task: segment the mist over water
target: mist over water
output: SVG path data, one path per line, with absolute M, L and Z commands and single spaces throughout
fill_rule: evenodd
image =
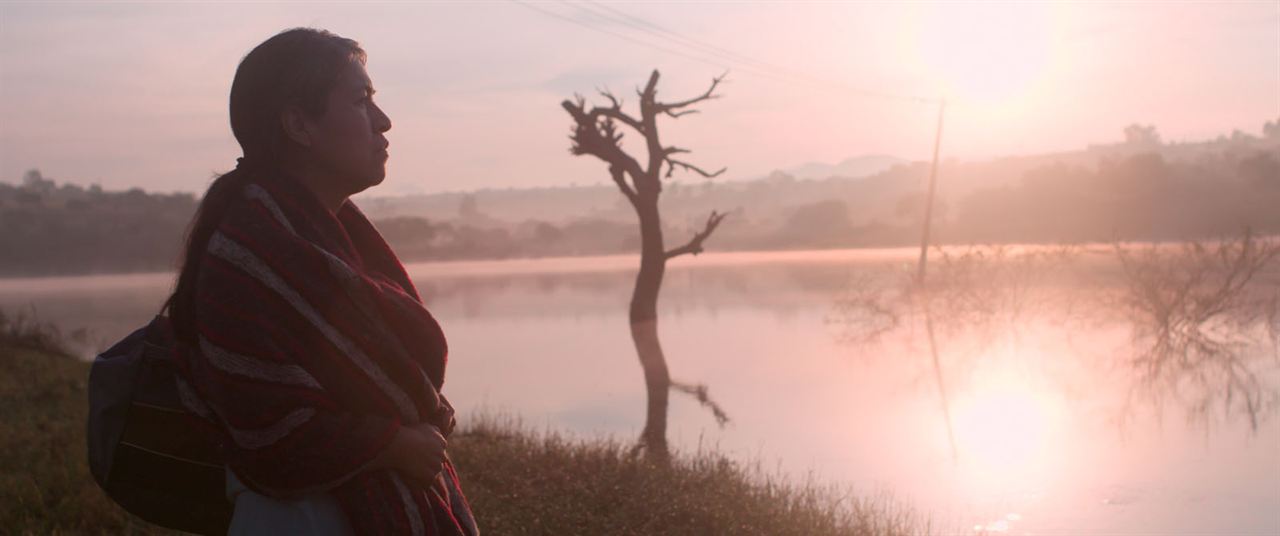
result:
M 1151 267 L 1168 266 L 1170 257 L 1148 257 L 1138 249 L 1123 266 L 1106 246 L 1067 250 L 1048 248 L 953 250 L 931 257 L 929 293 L 913 295 L 901 281 L 914 270 L 916 250 L 835 250 L 818 252 L 710 253 L 671 262 L 659 303 L 659 327 L 674 379 L 705 383 L 732 420 L 723 430 L 691 396 L 672 395 L 670 436 L 676 449 L 714 448 L 794 477 L 849 485 L 859 492 L 886 490 L 933 516 L 936 526 L 1016 534 L 1141 533 L 1178 534 L 1272 534 L 1280 532 L 1280 425 L 1274 417 L 1280 374 L 1266 314 L 1215 320 L 1201 331 L 1154 332 L 1136 291 Z M 626 256 L 418 264 L 407 266 L 427 305 L 444 327 L 451 348 L 445 391 L 461 412 L 496 411 L 518 414 L 533 425 L 633 438 L 643 426 L 645 393 L 626 318 L 637 258 Z M 0 306 L 9 312 L 31 307 L 66 331 L 88 327 L 86 356 L 142 325 L 156 312 L 172 286 L 172 274 L 136 275 L 0 280 Z M 1222 342 L 1229 356 L 1182 351 L 1186 359 L 1159 361 L 1161 333 Z M 1274 263 L 1260 269 L 1238 304 L 1262 304 L 1276 292 L 1277 269 Z M 1253 374 L 1252 383 L 1231 377 Z

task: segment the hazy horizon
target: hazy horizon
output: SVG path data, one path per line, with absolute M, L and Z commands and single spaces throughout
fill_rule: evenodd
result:
M 702 113 L 661 123 L 663 141 L 693 150 L 690 160 L 711 168 L 729 167 L 722 180 L 748 179 L 809 162 L 835 163 L 857 155 L 885 154 L 912 160 L 927 159 L 932 148 L 936 105 L 837 88 L 841 84 L 876 93 L 949 98 L 942 157 L 968 160 L 1083 149 L 1087 144 L 1121 140 L 1121 128 L 1131 123 L 1154 124 L 1166 141 L 1209 139 L 1237 129 L 1256 134 L 1262 122 L 1280 116 L 1280 4 L 1259 2 L 1224 5 L 1055 5 L 706 4 L 491 3 L 469 4 L 0 4 L 0 181 L 17 182 L 25 170 L 38 167 L 47 177 L 116 190 L 137 187 L 153 192 L 201 192 L 213 173 L 228 170 L 240 153 L 228 127 L 226 97 L 237 62 L 251 47 L 288 26 L 316 26 L 358 40 L 369 53 L 368 69 L 393 124 L 387 180 L 362 197 L 497 188 L 607 184 L 600 162 L 568 154 L 570 119 L 558 103 L 578 92 L 595 101 L 594 88 L 609 87 L 634 106 L 634 89 L 655 67 L 661 71 L 660 98 L 677 99 L 699 94 L 714 76 L 730 71 L 720 99 L 698 105 Z

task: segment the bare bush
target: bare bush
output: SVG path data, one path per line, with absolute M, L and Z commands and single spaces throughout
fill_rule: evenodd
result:
M 958 252 L 935 247 L 936 259 L 923 283 L 916 279 L 914 269 L 908 266 L 886 273 L 861 273 L 853 276 L 842 294 L 833 303 L 825 321 L 840 327 L 837 339 L 844 343 L 863 344 L 873 342 L 900 327 L 910 327 L 915 320 L 927 315 L 941 335 L 977 334 L 988 340 L 1013 330 L 1033 316 L 1069 314 L 1076 310 L 1073 293 L 1057 291 L 1058 284 L 1071 281 L 1080 249 L 1074 246 L 1036 247 L 1023 248 L 998 245 L 970 247 Z

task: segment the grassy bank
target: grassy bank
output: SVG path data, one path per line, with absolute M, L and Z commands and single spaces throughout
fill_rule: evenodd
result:
M 536 433 L 507 418 L 471 418 L 450 440 L 450 448 L 483 532 L 492 535 L 523 534 L 806 534 L 919 534 L 929 530 L 889 498 L 859 498 L 842 490 L 783 482 L 712 452 L 678 456 L 670 467 L 652 466 L 629 456 L 625 444 L 607 440 L 574 440 L 552 433 Z M 22 336 L 0 324 L 0 453 L 0 532 L 24 534 L 87 533 L 165 533 L 122 511 L 99 490 L 88 472 L 85 450 L 86 387 L 89 365 L 64 354 L 48 337 Z
M 866 535 L 923 534 L 931 531 L 917 516 L 888 496 L 859 497 L 844 489 L 795 483 L 765 474 L 755 465 L 745 465 L 713 452 L 678 454 L 670 466 L 654 466 L 629 455 L 630 446 L 614 440 L 573 439 L 551 432 L 535 432 L 510 419 L 485 417 L 472 420 L 465 431 L 450 440 L 450 450 L 458 464 L 465 490 L 483 527 L 492 534 L 651 534 L 703 535 L 720 534 L 781 535 Z
M 89 365 L 66 355 L 0 339 L 0 520 L 0 532 L 22 534 L 89 533 L 157 533 L 144 522 L 135 520 L 107 498 L 90 476 L 86 456 L 85 427 L 87 412 L 87 384 Z

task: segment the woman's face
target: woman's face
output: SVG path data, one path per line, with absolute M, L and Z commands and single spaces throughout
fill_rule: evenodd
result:
M 388 142 L 383 134 L 391 128 L 390 118 L 373 102 L 374 89 L 362 63 L 353 61 L 348 64 L 329 95 L 326 112 L 321 118 L 308 120 L 311 137 L 310 151 L 328 176 L 340 184 L 329 185 L 333 190 L 353 194 L 378 184 L 385 178 Z

